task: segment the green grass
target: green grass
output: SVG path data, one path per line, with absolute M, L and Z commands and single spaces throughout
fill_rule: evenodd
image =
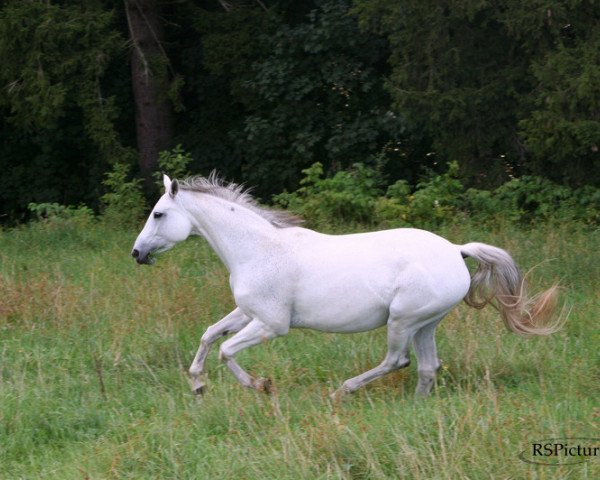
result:
M 552 437 L 600 437 L 600 384 L 599 339 L 600 232 L 567 225 L 542 226 L 524 231 L 510 226 L 487 232 L 468 225 L 449 227 L 442 233 L 456 243 L 481 240 L 510 250 L 525 270 L 535 266 L 530 278 L 535 290 L 558 280 L 565 286 L 563 296 L 571 313 L 564 330 L 549 338 L 523 339 L 505 331 L 497 313 L 491 308 L 479 311 L 461 305 L 443 321 L 436 336 L 443 365 L 434 394 L 427 401 L 412 399 L 417 377 L 415 364 L 375 382 L 341 404 L 332 404 L 328 396 L 342 381 L 379 363 L 385 353 L 385 330 L 355 335 L 330 335 L 307 331 L 292 331 L 288 336 L 239 354 L 240 363 L 255 374 L 273 378 L 276 392 L 269 397 L 241 388 L 217 359 L 217 347 L 209 356 L 209 391 L 200 401 L 190 393 L 186 373 L 204 329 L 233 309 L 226 271 L 203 241 L 192 239 L 163 256 L 153 268 L 138 267 L 128 255 L 137 231 L 121 232 L 97 225 L 85 229 L 63 224 L 40 224 L 0 233 L 0 478 L 89 479 L 214 479 L 412 478 L 417 479 L 600 478 L 600 461 L 560 467 L 536 466 L 519 461 L 518 454 L 534 440 Z

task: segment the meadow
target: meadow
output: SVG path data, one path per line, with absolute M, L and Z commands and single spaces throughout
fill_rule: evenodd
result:
M 529 276 L 533 292 L 560 280 L 568 320 L 562 331 L 548 338 L 521 338 L 506 331 L 495 309 L 476 310 L 461 304 L 442 322 L 437 332 L 438 350 L 443 363 L 433 395 L 424 401 L 412 398 L 417 379 L 415 362 L 405 369 L 374 382 L 338 405 L 328 397 L 344 380 L 378 364 L 385 354 L 385 330 L 353 335 L 332 335 L 309 331 L 292 331 L 290 335 L 240 353 L 240 364 L 255 374 L 273 379 L 275 391 L 269 396 L 243 389 L 217 358 L 217 347 L 208 358 L 208 393 L 201 399 L 191 394 L 186 373 L 204 329 L 233 309 L 226 271 L 203 239 L 191 239 L 160 257 L 154 267 L 138 267 L 129 254 L 138 229 L 114 229 L 102 223 L 40 222 L 0 232 L 0 479 L 385 479 L 591 479 L 600 478 L 600 461 L 596 459 L 574 465 L 544 466 L 525 463 L 517 457 L 538 438 L 600 437 L 600 337 L 597 319 L 600 313 L 600 230 L 566 222 L 519 227 L 508 224 L 486 229 L 466 223 L 441 227 L 439 232 L 454 242 L 483 241 L 508 249 Z

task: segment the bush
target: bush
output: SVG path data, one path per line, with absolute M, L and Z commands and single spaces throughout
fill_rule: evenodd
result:
M 510 222 L 528 223 L 554 220 L 573 220 L 585 223 L 600 224 L 600 189 L 589 186 L 573 189 L 555 184 L 544 178 L 529 176 L 513 179 L 493 191 L 481 190 L 471 188 L 466 190 L 457 177 L 459 169 L 457 162 L 450 162 L 446 172 L 441 174 L 431 174 L 413 188 L 404 180 L 400 180 L 389 186 L 383 195 L 383 180 L 379 170 L 356 163 L 351 170 L 338 172 L 332 178 L 323 178 L 323 167 L 319 162 L 302 171 L 305 176 L 297 192 L 280 194 L 274 197 L 275 202 L 304 216 L 310 224 L 316 226 L 346 223 L 374 224 L 387 228 L 410 226 L 425 228 L 436 228 L 443 224 L 455 222 L 457 218 L 468 218 L 487 224 Z
M 103 185 L 109 189 L 101 198 L 105 206 L 102 216 L 103 221 L 113 224 L 126 227 L 137 226 L 143 218 L 146 210 L 146 204 L 142 192 L 141 179 L 128 179 L 131 166 L 121 163 L 115 163 L 112 170 L 107 173 Z
M 377 170 L 362 164 L 354 164 L 350 170 L 337 172 L 332 178 L 323 178 L 324 172 L 322 163 L 318 162 L 301 172 L 306 176 L 300 181 L 301 187 L 293 193 L 285 192 L 273 197 L 276 204 L 290 209 L 306 218 L 310 223 L 318 225 L 337 225 L 341 223 L 368 223 L 373 221 L 377 197 L 382 193 L 381 187 L 382 179 L 380 174 Z
M 453 219 L 458 211 L 461 201 L 461 196 L 464 191 L 464 187 L 457 178 L 459 168 L 457 162 L 450 162 L 446 173 L 439 175 L 432 175 L 426 180 L 418 183 L 414 192 L 409 198 L 409 220 L 411 224 L 432 227 Z
M 85 205 L 73 206 L 67 206 L 56 203 L 29 203 L 28 208 L 36 219 L 23 226 L 23 231 L 34 236 L 38 235 L 44 238 L 44 247 L 54 252 L 60 249 L 72 249 L 89 248 L 95 243 L 96 219 L 92 210 Z
M 399 180 L 388 187 L 385 196 L 380 197 L 376 200 L 375 207 L 375 218 L 377 222 L 384 227 L 389 228 L 408 226 L 410 221 L 410 208 L 408 204 L 408 200 L 410 195 L 411 189 L 407 181 L 403 180 Z
M 520 178 L 511 180 L 498 188 L 494 193 L 498 203 L 510 212 L 512 216 L 518 218 L 522 221 L 530 222 L 536 219 L 540 219 L 544 220 L 556 215 L 561 209 L 562 204 L 572 196 L 573 191 L 567 187 L 557 185 L 550 181 L 540 177 L 525 176 Z
M 579 188 L 574 191 L 572 196 L 567 201 L 563 202 L 563 209 L 573 214 L 575 219 L 580 220 L 586 223 L 597 225 L 600 224 L 600 189 L 589 185 Z
M 500 218 L 511 222 L 530 223 L 555 220 L 564 221 L 574 220 L 585 223 L 596 224 L 600 223 L 600 189 L 589 186 L 574 189 L 556 184 L 544 178 L 532 176 L 524 176 L 509 181 L 493 191 L 487 191 L 472 189 L 467 190 L 463 196 L 463 208 L 471 217 L 483 222 L 487 222 Z
M 72 206 L 66 206 L 56 203 L 29 203 L 28 208 L 35 216 L 38 221 L 43 223 L 63 226 L 69 224 L 77 226 L 89 226 L 95 219 L 93 211 L 90 208 L 83 204 L 76 207 Z
M 176 178 L 181 179 L 190 176 L 188 168 L 189 164 L 193 161 L 191 154 L 185 151 L 179 143 L 176 147 L 171 150 L 167 150 L 160 152 L 158 162 L 159 170 L 153 175 L 157 180 L 157 184 L 162 192 L 163 186 L 163 174 L 167 174 L 172 179 Z

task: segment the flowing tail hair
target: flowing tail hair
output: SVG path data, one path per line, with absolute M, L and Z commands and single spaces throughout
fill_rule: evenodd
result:
M 472 257 L 480 263 L 472 275 L 470 288 L 464 300 L 470 306 L 480 309 L 489 304 L 493 305 L 500 313 L 507 328 L 511 331 L 522 336 L 549 335 L 559 330 L 563 322 L 555 315 L 558 299 L 559 286 L 555 284 L 547 290 L 531 298 L 528 297 L 525 279 L 511 256 L 505 250 L 481 243 L 469 243 L 459 247 L 463 257 Z

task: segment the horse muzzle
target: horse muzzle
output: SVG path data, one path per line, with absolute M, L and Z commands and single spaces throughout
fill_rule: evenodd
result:
M 137 263 L 141 265 L 145 264 L 146 265 L 150 265 L 153 263 L 150 257 L 150 252 L 147 252 L 143 253 L 138 250 L 134 248 L 132 251 L 132 256 L 136 261 Z

